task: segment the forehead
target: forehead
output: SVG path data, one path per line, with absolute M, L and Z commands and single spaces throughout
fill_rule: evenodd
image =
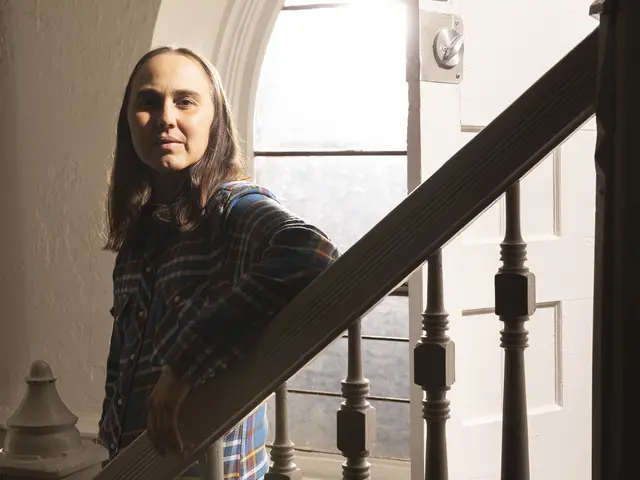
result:
M 161 91 L 172 90 L 192 90 L 204 94 L 210 91 L 210 82 L 201 66 L 194 60 L 183 55 L 172 53 L 165 53 L 154 57 L 147 61 L 136 74 L 133 80 L 132 87 L 132 91 L 136 91 L 144 88 L 153 88 Z

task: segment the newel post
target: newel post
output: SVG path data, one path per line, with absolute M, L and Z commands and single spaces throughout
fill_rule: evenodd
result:
M 90 480 L 100 471 L 102 462 L 108 458 L 107 450 L 96 444 L 82 441 L 79 432 L 75 426 L 78 419 L 64 404 L 58 394 L 55 384 L 56 378 L 47 362 L 39 360 L 33 363 L 25 380 L 27 384 L 27 391 L 21 403 L 15 412 L 7 421 L 7 432 L 3 448 L 0 452 L 0 480 L 37 480 L 41 479 Z
M 640 94 L 638 66 L 640 55 L 640 6 L 637 0 L 596 0 L 589 11 L 600 19 L 599 31 L 598 87 L 595 96 L 597 135 L 595 162 L 597 176 L 594 275 L 592 446 L 592 480 L 638 478 L 638 433 L 640 429 L 640 416 L 636 391 L 640 364 L 637 280 L 640 269 L 640 250 L 637 245 L 640 234 L 640 143 L 638 136 L 640 129 Z

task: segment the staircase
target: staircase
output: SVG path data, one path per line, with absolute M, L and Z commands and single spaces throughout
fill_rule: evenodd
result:
M 180 426 L 201 452 L 349 328 L 357 340 L 359 319 L 407 278 L 410 273 L 431 257 L 434 274 L 430 278 L 437 278 L 439 251 L 450 239 L 503 194 L 594 113 L 594 93 L 596 89 L 598 30 L 591 34 L 391 212 L 319 278 L 296 298 L 273 320 L 246 359 L 191 394 L 186 401 Z M 427 429 L 437 433 L 427 437 L 427 470 L 446 472 L 446 452 L 443 423 L 447 416 L 445 393 L 449 379 L 442 369 L 450 369 L 442 359 L 420 347 L 416 362 L 425 365 L 420 379 L 427 394 L 426 411 Z M 193 461 L 189 458 L 159 457 L 146 436 L 142 435 L 99 474 L 99 480 L 171 479 Z M 345 474 L 350 477 L 366 463 L 369 447 L 369 434 L 364 413 L 368 408 L 343 388 L 344 403 L 341 411 L 351 412 L 363 422 L 356 426 L 350 421 L 350 442 L 338 438 L 338 444 L 348 459 Z M 519 469 L 529 462 L 521 441 L 506 445 L 509 461 Z M 235 396 L 204 418 L 200 414 L 215 396 L 216 391 L 234 392 Z M 517 429 L 526 413 L 521 407 L 522 391 L 518 405 L 505 405 L 511 428 Z M 522 286 L 518 274 L 509 276 L 517 283 L 508 285 L 503 294 L 511 297 Z M 516 394 L 524 379 L 515 375 L 516 383 L 506 385 L 506 391 Z M 441 345 L 443 338 L 429 339 L 433 332 L 425 331 L 424 344 Z M 352 381 L 357 383 L 360 372 L 355 364 Z M 248 377 L 256 379 L 249 385 L 241 380 Z M 506 307 L 505 316 L 513 315 L 513 310 Z M 516 356 L 514 363 L 523 361 Z

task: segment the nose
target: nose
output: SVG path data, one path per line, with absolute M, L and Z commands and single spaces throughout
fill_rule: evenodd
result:
M 163 107 L 158 116 L 158 125 L 163 129 L 167 129 L 175 126 L 175 110 L 173 102 L 166 102 Z

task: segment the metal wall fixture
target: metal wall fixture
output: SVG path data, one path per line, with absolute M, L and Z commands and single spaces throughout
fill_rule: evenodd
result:
M 463 77 L 464 38 L 463 23 L 460 16 L 429 11 L 422 11 L 420 20 L 421 50 L 422 61 L 420 78 L 424 81 L 440 83 L 460 83 Z

